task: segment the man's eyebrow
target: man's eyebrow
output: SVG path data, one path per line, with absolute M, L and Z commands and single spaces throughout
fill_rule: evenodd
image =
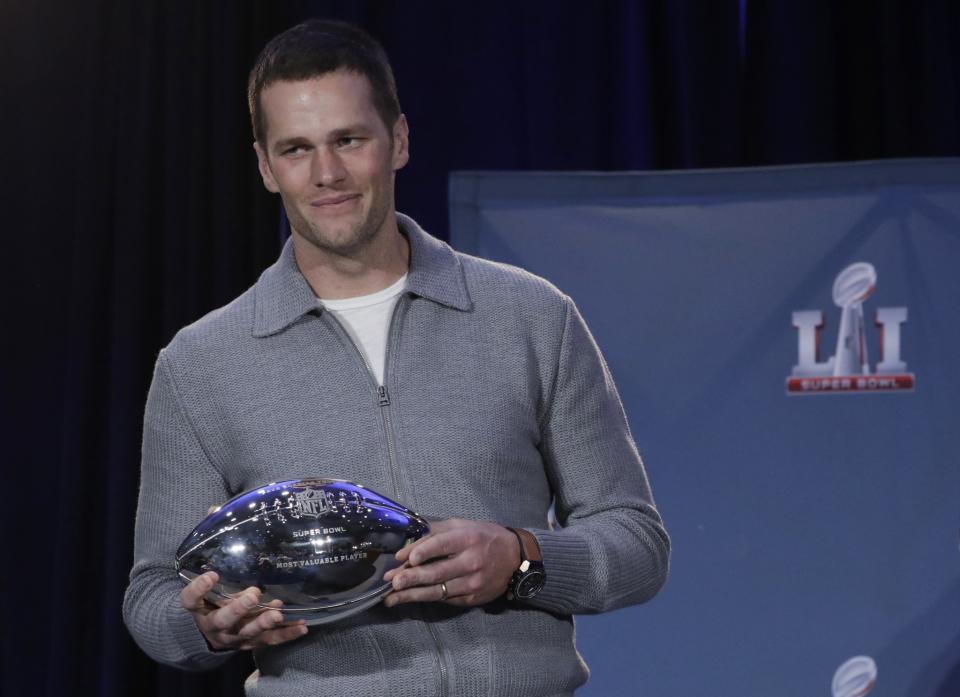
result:
M 300 136 L 293 136 L 279 140 L 274 143 L 273 148 L 276 151 L 283 150 L 291 146 L 306 145 L 310 142 L 307 138 Z
M 359 134 L 367 134 L 370 132 L 370 128 L 363 124 L 356 124 L 332 130 L 328 135 L 328 140 L 335 140 L 347 136 Z

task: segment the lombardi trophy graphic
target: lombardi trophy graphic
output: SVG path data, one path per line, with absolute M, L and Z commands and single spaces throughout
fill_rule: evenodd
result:
M 835 304 L 842 309 L 833 369 L 833 376 L 862 374 L 866 375 L 870 373 L 868 362 L 862 303 L 872 294 L 876 287 L 877 275 L 873 266 L 866 262 L 858 262 L 847 267 L 835 279 L 832 293 Z
M 823 312 L 819 310 L 801 310 L 792 312 L 792 324 L 797 330 L 797 361 L 786 381 L 788 394 L 816 394 L 844 392 L 910 391 L 914 388 L 915 378 L 901 357 L 901 330 L 908 317 L 907 307 L 877 307 L 874 324 L 879 335 L 879 359 L 872 371 L 868 360 L 867 339 L 863 305 L 876 289 L 878 275 L 873 265 L 867 262 L 855 262 L 843 269 L 834 280 L 831 298 L 841 311 L 835 353 L 824 361 L 819 358 L 820 336 L 825 324 Z
M 872 690 L 876 684 L 878 672 L 876 663 L 872 657 L 863 655 L 852 657 L 837 668 L 832 681 L 832 697 L 862 697 Z

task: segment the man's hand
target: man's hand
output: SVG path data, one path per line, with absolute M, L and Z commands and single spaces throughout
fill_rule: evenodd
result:
M 384 579 L 392 583 L 394 590 L 386 597 L 384 604 L 388 607 L 407 602 L 444 601 L 452 605 L 471 606 L 486 603 L 504 594 L 511 576 L 520 565 L 520 549 L 516 536 L 504 527 L 492 523 L 455 519 L 431 523 L 431 533 L 397 552 L 396 557 L 403 565 L 386 573 Z
M 278 600 L 271 601 L 269 606 L 276 609 L 265 609 L 257 607 L 260 597 L 259 589 L 251 587 L 219 606 L 212 605 L 204 598 L 220 579 L 215 572 L 207 572 L 193 579 L 180 593 L 181 605 L 191 613 L 199 629 L 214 650 L 247 650 L 280 644 L 305 635 L 308 631 L 303 620 L 286 624 L 279 609 L 282 603 Z

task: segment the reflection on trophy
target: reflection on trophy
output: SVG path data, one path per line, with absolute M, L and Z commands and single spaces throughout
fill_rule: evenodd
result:
M 841 318 L 833 367 L 833 376 L 839 376 L 861 374 L 866 375 L 870 373 L 868 362 L 862 303 L 871 295 L 876 286 L 877 275 L 873 266 L 866 262 L 858 262 L 849 266 L 840 273 L 835 280 L 832 293 L 835 304 L 841 308 Z

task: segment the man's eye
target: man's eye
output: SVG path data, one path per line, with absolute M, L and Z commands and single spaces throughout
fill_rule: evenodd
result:
M 352 136 L 347 136 L 337 139 L 337 146 L 342 148 L 346 148 L 353 147 L 357 146 L 362 140 L 361 138 Z
M 301 145 L 297 145 L 288 148 L 283 151 L 283 155 L 296 155 L 300 154 L 305 151 L 305 147 Z

